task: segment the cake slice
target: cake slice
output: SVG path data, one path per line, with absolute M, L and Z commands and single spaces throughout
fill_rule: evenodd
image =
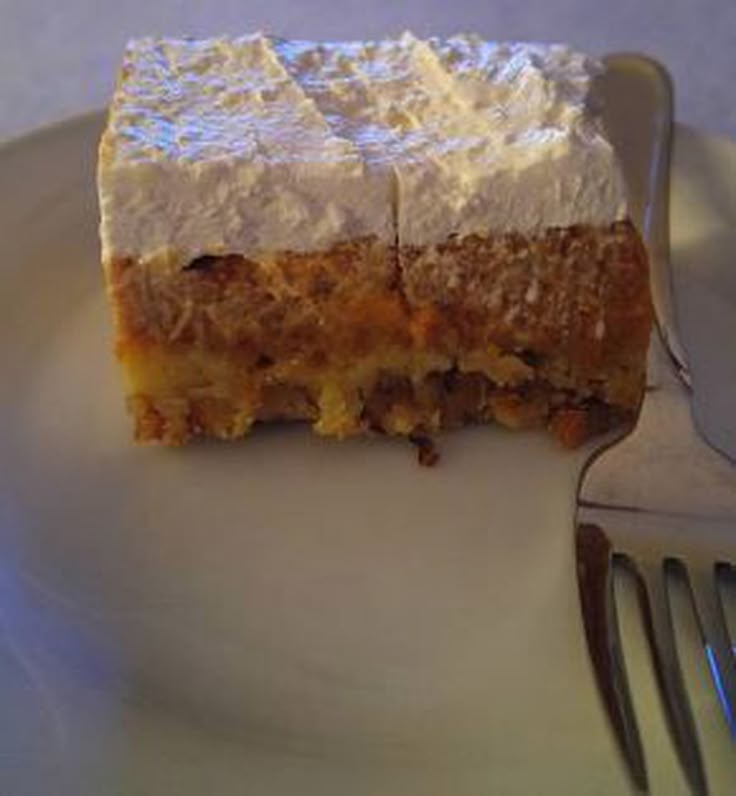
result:
M 466 423 L 496 421 L 511 427 L 549 426 L 568 446 L 633 415 L 641 398 L 651 316 L 646 255 L 627 213 L 622 175 L 594 102 L 599 63 L 559 45 L 490 44 L 472 36 L 422 40 L 408 35 L 376 42 L 319 43 L 252 36 L 234 39 L 135 41 L 129 46 L 100 148 L 99 183 L 103 261 L 115 323 L 116 341 L 137 439 L 178 444 L 197 434 L 237 438 L 259 420 L 308 420 L 319 433 L 341 437 L 373 430 L 404 435 L 426 434 Z

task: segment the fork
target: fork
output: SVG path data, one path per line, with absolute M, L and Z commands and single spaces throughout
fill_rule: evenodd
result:
M 679 662 L 666 581 L 667 570 L 676 564 L 686 575 L 706 658 L 723 716 L 722 731 L 730 734 L 736 756 L 736 665 L 717 582 L 720 568 L 732 567 L 736 557 L 736 468 L 702 440 L 691 417 L 691 381 L 686 357 L 677 335 L 669 272 L 668 194 L 672 90 L 666 71 L 655 62 L 640 56 L 622 54 L 607 57 L 607 126 L 620 152 L 632 197 L 632 212 L 638 221 L 649 252 L 656 323 L 650 346 L 647 388 L 635 428 L 626 436 L 601 441 L 584 469 L 578 491 L 576 521 L 576 555 L 582 615 L 589 652 L 600 694 L 635 787 L 648 791 L 646 763 L 625 670 L 613 591 L 613 561 L 622 559 L 636 576 L 644 621 L 658 687 L 674 745 L 688 783 L 694 794 L 708 794 L 708 784 L 697 732 Z

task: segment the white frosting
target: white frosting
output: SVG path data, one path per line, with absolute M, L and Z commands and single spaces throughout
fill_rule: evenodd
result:
M 395 240 L 392 174 L 369 169 L 353 142 L 335 135 L 322 114 L 286 72 L 266 37 L 198 41 L 145 39 L 130 43 L 102 143 L 98 177 L 103 257 L 139 257 L 185 264 L 200 255 L 281 250 L 325 249 L 340 241 L 371 235 L 391 243 Z
M 430 245 L 451 236 L 516 231 L 531 235 L 545 228 L 579 223 L 608 224 L 627 215 L 621 171 L 590 100 L 593 81 L 602 68 L 596 61 L 560 45 L 498 44 L 467 36 L 422 41 L 408 34 L 379 42 L 319 43 L 271 39 L 263 36 L 199 41 L 146 39 L 131 43 L 101 149 L 99 178 L 104 256 L 154 257 L 166 253 L 182 264 L 201 254 L 325 249 L 340 241 L 367 236 L 404 245 Z
M 602 121 L 590 104 L 592 81 L 603 71 L 600 63 L 560 45 L 506 44 L 488 43 L 476 37 L 458 36 L 445 41 L 412 42 L 415 72 L 425 74 L 426 100 L 419 99 L 414 117 L 418 126 L 437 130 L 421 144 L 411 162 L 399 165 L 400 233 L 403 243 L 419 245 L 442 241 L 450 235 L 482 234 L 515 230 L 533 236 L 548 227 L 563 227 L 581 223 L 606 225 L 627 215 L 625 184 L 614 152 L 604 134 Z M 443 196 L 438 204 L 432 194 Z

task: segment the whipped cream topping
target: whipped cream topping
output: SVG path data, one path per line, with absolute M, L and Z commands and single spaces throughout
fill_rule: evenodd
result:
M 315 43 L 256 36 L 202 40 L 143 39 L 130 43 L 101 146 L 99 181 L 103 257 L 165 258 L 181 265 L 202 254 L 328 249 L 337 242 L 368 236 L 403 245 L 432 245 L 454 235 L 486 235 L 508 231 L 535 234 L 547 227 L 581 223 L 606 224 L 626 216 L 625 191 L 620 169 L 591 98 L 595 79 L 603 68 L 597 61 L 560 45 L 490 43 L 472 35 L 420 40 L 409 34 L 376 42 Z
M 351 140 L 335 135 L 323 114 L 284 69 L 267 37 L 259 36 L 198 41 L 144 39 L 130 43 L 100 149 L 99 186 L 103 258 L 137 257 L 182 265 L 203 254 L 250 253 L 266 250 L 304 250 L 328 248 L 338 241 L 371 235 L 391 243 L 396 237 L 390 176 L 372 172 Z

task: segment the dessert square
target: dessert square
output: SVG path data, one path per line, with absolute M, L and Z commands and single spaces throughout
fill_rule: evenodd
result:
M 313 42 L 254 36 L 203 40 L 143 39 L 129 44 L 101 143 L 98 175 L 103 263 L 136 440 L 179 444 L 196 435 L 238 438 L 260 420 L 306 420 L 321 434 L 342 437 L 374 431 L 421 436 L 472 422 L 497 422 L 513 428 L 547 426 L 569 447 L 635 414 L 641 399 L 652 314 L 645 249 L 629 218 L 621 170 L 602 124 L 594 90 L 602 65 L 561 45 L 492 43 L 470 35 L 420 40 L 410 34 L 374 42 Z

